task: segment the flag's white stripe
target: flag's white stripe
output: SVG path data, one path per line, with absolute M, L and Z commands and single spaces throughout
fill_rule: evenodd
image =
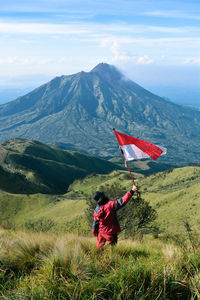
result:
M 166 147 L 155 145 L 160 148 L 163 152 L 161 155 L 165 155 L 167 152 L 167 148 L 164 148 Z
M 142 151 L 136 146 L 132 144 L 127 145 L 121 146 L 122 149 L 124 153 L 126 160 L 128 161 L 136 159 L 149 158 L 149 155 L 148 155 Z
M 150 156 L 149 155 L 145 153 L 136 146 L 134 144 L 131 144 L 122 146 L 121 147 L 124 153 L 126 160 L 128 161 L 136 159 L 150 158 Z M 167 153 L 167 149 L 161 146 L 156 146 L 158 147 L 164 152 L 160 155 L 163 155 Z

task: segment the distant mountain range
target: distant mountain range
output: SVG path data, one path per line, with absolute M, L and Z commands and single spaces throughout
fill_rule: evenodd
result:
M 0 142 L 13 138 L 34 139 L 49 144 L 53 144 L 66 149 L 70 149 L 105 157 L 120 156 L 117 143 L 112 131 L 113 126 L 117 130 L 168 148 L 168 154 L 158 159 L 172 163 L 198 163 L 200 159 L 200 112 L 193 109 L 175 104 L 151 93 L 132 81 L 126 78 L 113 66 L 103 63 L 98 65 L 89 72 L 82 72 L 72 75 L 57 77 L 26 95 L 6 104 L 0 106 Z

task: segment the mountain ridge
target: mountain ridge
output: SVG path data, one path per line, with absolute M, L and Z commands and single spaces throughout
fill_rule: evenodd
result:
M 101 63 L 88 72 L 81 72 L 74 74 L 57 77 L 26 95 L 6 104 L 0 106 L 0 142 L 15 137 L 38 140 L 47 144 L 53 144 L 66 149 L 71 149 L 104 157 L 120 156 L 112 131 L 113 126 L 117 130 L 151 142 L 159 144 L 168 148 L 168 156 L 160 159 L 172 163 L 199 163 L 200 129 L 200 112 L 170 102 L 148 91 L 127 78 L 113 66 Z
M 18 139 L 12 139 L 0 144 L 0 188 L 9 192 L 16 193 L 35 193 L 62 194 L 66 192 L 69 186 L 74 180 L 86 177 L 91 174 L 98 173 L 106 174 L 116 169 L 122 169 L 121 167 L 111 162 L 106 161 L 102 159 L 79 153 L 72 151 L 62 150 L 58 148 L 46 145 L 38 141 Z

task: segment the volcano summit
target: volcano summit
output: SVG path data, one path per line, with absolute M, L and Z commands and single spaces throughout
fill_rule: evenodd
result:
M 76 74 L 58 77 L 32 91 L 28 94 L 6 104 L 0 105 L 0 142 L 12 138 L 34 139 L 49 144 L 53 144 L 66 149 L 70 149 L 105 157 L 110 157 L 114 155 L 120 155 L 117 144 L 112 132 L 113 127 L 122 132 L 168 148 L 168 155 L 160 159 L 170 162 L 179 163 L 200 162 L 200 112 L 170 102 L 148 91 L 129 79 L 125 78 L 121 72 L 112 65 L 101 63 L 89 72 L 80 72 Z

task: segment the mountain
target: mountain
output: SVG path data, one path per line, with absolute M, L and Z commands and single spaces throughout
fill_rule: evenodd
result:
M 61 194 L 66 192 L 70 184 L 76 179 L 83 178 L 90 174 L 106 174 L 116 169 L 121 169 L 118 166 L 105 160 L 72 151 L 67 151 L 59 149 L 55 147 L 51 147 L 37 141 L 33 141 L 18 139 L 12 139 L 0 144 L 0 189 L 13 193 L 42 193 Z
M 199 163 L 200 147 L 200 112 L 186 107 L 175 104 L 151 93 L 134 82 L 126 78 L 113 66 L 101 63 L 89 72 L 81 72 L 72 75 L 57 77 L 26 95 L 6 104 L 0 106 L 0 142 L 12 138 L 34 139 L 49 144 L 53 144 L 65 149 L 70 149 L 105 157 L 120 156 L 117 142 L 112 131 L 113 126 L 117 130 L 168 148 L 168 154 L 158 159 L 172 163 Z

